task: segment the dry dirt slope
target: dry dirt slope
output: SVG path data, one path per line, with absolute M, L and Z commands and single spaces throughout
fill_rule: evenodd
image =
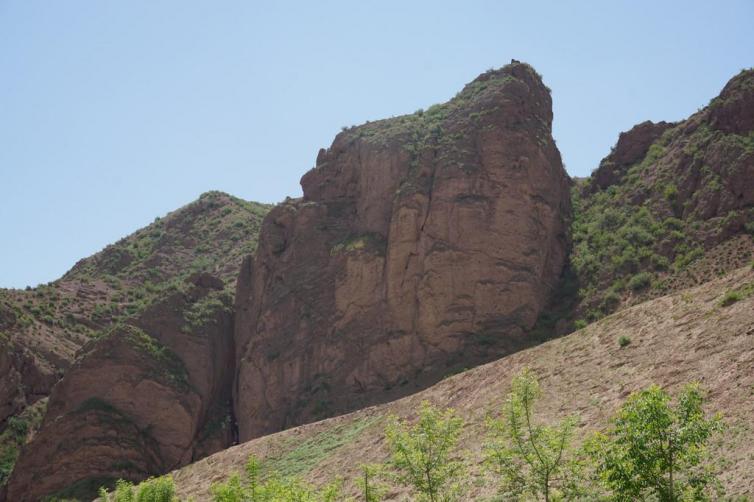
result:
M 709 408 L 723 411 L 729 427 L 724 438 L 715 448 L 718 464 L 729 493 L 754 495 L 754 296 L 722 308 L 718 303 L 725 293 L 737 287 L 754 283 L 754 270 L 747 267 L 703 285 L 626 309 L 570 335 L 448 378 L 422 392 L 400 400 L 250 441 L 206 458 L 173 473 L 182 497 L 192 496 L 197 500 L 208 500 L 210 484 L 224 479 L 242 466 L 250 452 L 267 459 L 268 467 L 284 474 L 294 474 L 316 483 L 338 476 L 353 480 L 361 463 L 383 460 L 386 456 L 382 434 L 386 415 L 410 416 L 425 398 L 439 405 L 455 407 L 468 422 L 462 441 L 473 471 L 478 469 L 484 417 L 502 403 L 512 376 L 525 366 L 532 367 L 540 377 L 545 394 L 540 415 L 546 419 L 571 413 L 580 415 L 582 432 L 602 426 L 629 393 L 655 381 L 673 390 L 690 381 L 700 381 L 709 392 Z M 491 480 L 486 483 L 476 482 L 471 487 L 470 500 L 490 493 L 494 485 Z M 621 335 L 630 336 L 632 343 L 620 349 L 617 340 Z M 406 494 L 393 492 L 392 499 L 400 499 Z

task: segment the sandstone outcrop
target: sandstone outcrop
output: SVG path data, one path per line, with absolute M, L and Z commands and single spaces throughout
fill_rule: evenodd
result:
M 237 378 L 234 398 L 242 440 L 414 391 L 458 369 L 513 351 L 527 344 L 526 337 L 558 279 L 568 251 L 569 182 L 551 134 L 552 111 L 550 93 L 532 67 L 517 62 L 479 76 L 450 101 L 411 115 L 369 123 L 340 132 L 329 149 L 320 151 L 314 168 L 301 178 L 304 196 L 276 206 L 263 221 L 256 258 L 245 261 L 238 283 L 236 313 Z
M 233 439 L 233 427 L 230 403 L 233 373 L 232 301 L 221 280 L 205 274 L 197 274 L 184 287 L 149 307 L 139 318 L 117 326 L 104 337 L 86 346 L 79 358 L 53 390 L 40 431 L 22 452 L 8 485 L 8 501 L 38 500 L 44 496 L 85 497 L 95 495 L 98 487 L 120 478 L 138 480 L 184 465 L 230 445 Z

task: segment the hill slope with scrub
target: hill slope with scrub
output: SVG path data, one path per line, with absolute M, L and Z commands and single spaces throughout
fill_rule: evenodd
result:
M 81 260 L 61 278 L 48 284 L 24 290 L 0 289 L 0 475 L 0 487 L 6 483 L 22 445 L 31 439 L 41 423 L 51 389 L 75 362 L 83 346 L 100 338 L 118 324 L 139 317 L 180 290 L 186 290 L 185 281 L 198 274 L 212 274 L 219 282 L 219 290 L 212 297 L 224 297 L 230 311 L 237 272 L 243 257 L 255 250 L 261 221 L 270 206 L 245 201 L 220 192 L 207 192 L 195 201 L 161 218 L 90 257 Z M 186 311 L 196 324 L 201 324 L 201 312 L 198 308 Z M 172 306 L 184 304 L 174 301 Z M 106 365 L 99 369 L 106 372 Z
M 421 392 L 393 402 L 256 439 L 221 452 L 172 473 L 181 496 L 210 501 L 210 484 L 224 481 L 234 472 L 241 472 L 250 454 L 262 459 L 267 474 L 297 476 L 319 486 L 342 476 L 346 493 L 359 494 L 360 464 L 385 461 L 388 456 L 384 433 L 390 415 L 413 419 L 425 399 L 439 407 L 453 407 L 465 421 L 460 442 L 462 455 L 475 481 L 468 487 L 468 499 L 494 495 L 495 481 L 482 472 L 481 459 L 486 432 L 485 417 L 499 413 L 513 377 L 527 366 L 539 377 L 543 393 L 537 417 L 549 424 L 573 413 L 578 417 L 577 438 L 582 438 L 590 431 L 603 429 L 628 394 L 656 383 L 676 393 L 688 382 L 698 382 L 707 394 L 707 411 L 722 411 L 726 432 L 714 443 L 711 454 L 729 495 L 754 495 L 754 428 L 750 425 L 754 410 L 754 325 L 754 270 L 747 266 L 705 284 L 630 307 L 571 334 L 450 377 Z M 407 496 L 405 489 L 394 488 L 387 494 L 392 500 Z

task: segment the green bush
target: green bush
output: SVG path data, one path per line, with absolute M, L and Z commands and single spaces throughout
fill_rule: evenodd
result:
M 614 291 L 608 291 L 605 295 L 600 305 L 600 309 L 606 314 L 613 312 L 621 303 L 621 298 L 619 294 Z
M 663 195 L 666 200 L 672 202 L 676 200 L 678 193 L 677 187 L 674 184 L 670 183 L 665 186 L 663 191 Z
M 226 482 L 213 484 L 211 490 L 213 502 L 334 502 L 340 499 L 342 481 L 337 480 L 326 485 L 320 489 L 316 489 L 294 477 L 282 478 L 275 473 L 266 480 L 262 480 L 262 463 L 252 455 L 249 458 L 245 467 L 246 479 L 242 480 L 238 473 L 234 473 Z
M 464 422 L 450 409 L 440 411 L 425 400 L 421 405 L 418 422 L 413 426 L 393 416 L 386 430 L 386 438 L 391 454 L 391 464 L 397 471 L 399 481 L 408 486 L 412 487 L 418 496 L 417 500 L 435 502 L 457 500 L 460 496 L 463 464 L 453 457 L 462 427 Z
M 740 292 L 736 291 L 728 291 L 724 296 L 719 303 L 720 306 L 725 307 L 729 306 L 743 299 L 743 297 Z
M 640 272 L 632 277 L 628 282 L 627 287 L 634 291 L 638 291 L 646 288 L 650 286 L 652 282 L 652 275 L 647 272 Z
M 120 479 L 116 482 L 115 491 L 110 494 L 106 488 L 100 488 L 99 493 L 99 497 L 106 502 L 178 502 L 179 500 L 175 492 L 175 486 L 172 476 L 162 476 L 155 478 L 151 478 L 141 483 L 136 487 L 129 481 Z
M 706 447 L 711 437 L 722 429 L 722 421 L 718 415 L 707 420 L 702 409 L 703 397 L 697 386 L 691 384 L 685 388 L 673 406 L 670 395 L 658 386 L 654 385 L 647 389 L 629 396 L 612 422 L 612 428 L 603 434 L 598 432 L 587 445 L 586 450 L 594 460 L 599 478 L 605 488 L 613 493 L 612 501 L 654 500 L 662 502 L 721 500 L 722 496 L 719 485 L 707 462 Z
M 539 384 L 533 372 L 525 368 L 511 383 L 511 390 L 499 419 L 488 418 L 489 440 L 485 447 L 487 464 L 500 479 L 499 494 L 503 500 L 571 500 L 581 495 L 573 482 L 576 477 L 576 466 L 571 460 L 572 453 L 570 444 L 576 422 L 575 417 L 570 417 L 555 425 L 535 424 L 534 415 L 535 402 L 542 396 Z
M 618 342 L 618 343 L 621 348 L 625 347 L 631 344 L 631 339 L 627 336 L 623 335 L 619 337 Z

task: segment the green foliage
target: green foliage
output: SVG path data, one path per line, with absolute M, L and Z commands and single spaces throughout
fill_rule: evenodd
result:
M 631 338 L 627 336 L 623 335 L 618 338 L 618 343 L 621 348 L 626 347 L 631 344 Z
M 386 249 L 386 242 L 383 236 L 377 233 L 364 233 L 366 234 L 353 235 L 334 245 L 330 251 L 331 255 L 334 255 L 356 251 L 364 251 L 373 253 L 384 257 Z
M 611 429 L 604 434 L 598 434 L 589 442 L 587 449 L 595 460 L 601 481 L 613 494 L 613 499 L 618 501 L 653 500 L 667 502 L 719 500 L 719 485 L 706 462 L 706 446 L 712 435 L 723 428 L 719 415 L 707 420 L 702 409 L 703 397 L 697 385 L 689 385 L 680 394 L 675 405 L 671 403 L 671 396 L 658 386 L 654 385 L 647 389 L 631 395 L 624 404 L 613 421 Z
M 582 329 L 588 326 L 588 322 L 586 320 L 582 319 L 577 319 L 579 320 L 574 321 L 574 327 L 577 331 L 578 330 Z
M 570 446 L 576 419 L 570 417 L 553 426 L 536 424 L 534 418 L 535 403 L 542 395 L 535 374 L 526 368 L 513 379 L 509 396 L 498 419 L 488 418 L 489 440 L 485 448 L 487 464 L 500 479 L 500 495 L 506 500 L 519 500 L 524 496 L 547 501 L 560 500 L 578 495 L 578 466 L 573 460 Z
M 628 288 L 634 291 L 638 291 L 646 288 L 650 286 L 652 282 L 652 275 L 647 272 L 641 272 L 631 277 L 627 284 Z
M 365 502 L 378 502 L 382 500 L 387 490 L 382 484 L 376 481 L 383 472 L 383 466 L 378 464 L 365 464 L 361 466 L 362 476 L 356 481 L 362 494 L 362 500 Z
M 663 193 L 663 197 L 670 202 L 674 202 L 677 198 L 678 192 L 677 185 L 670 183 L 665 186 Z
M 393 416 L 386 430 L 386 438 L 391 454 L 391 464 L 397 471 L 400 482 L 413 488 L 417 495 L 417 499 L 433 502 L 457 500 L 461 492 L 461 477 L 464 470 L 462 463 L 453 456 L 460 434 L 463 422 L 452 409 L 439 410 L 426 401 L 421 404 L 418 422 L 413 426 Z
M 231 312 L 233 303 L 233 293 L 226 289 L 218 291 L 214 290 L 192 304 L 188 310 L 184 312 L 184 316 L 187 321 L 189 332 L 197 332 L 204 326 L 214 321 L 219 312 Z
M 26 442 L 30 432 L 36 431 L 41 423 L 46 407 L 46 399 L 37 402 L 26 408 L 21 414 L 9 417 L 4 428 L 0 434 L 0 487 L 4 486 L 7 482 L 11 474 L 16 461 L 21 449 Z
M 737 302 L 742 300 L 743 298 L 740 292 L 736 291 L 728 291 L 719 302 L 719 306 L 725 307 L 729 306 Z
M 243 481 L 237 472 L 231 476 L 226 482 L 212 485 L 211 490 L 214 502 L 335 502 L 340 496 L 342 483 L 337 480 L 317 489 L 295 478 L 285 478 L 275 474 L 266 480 L 262 479 L 261 473 L 263 469 L 261 462 L 252 455 L 248 459 L 245 470 L 247 475 Z
M 123 333 L 128 339 L 134 347 L 151 357 L 154 363 L 155 369 L 154 376 L 169 382 L 179 388 L 184 390 L 189 387 L 188 374 L 182 360 L 171 350 L 163 345 L 140 329 L 130 325 L 121 325 L 113 330 L 114 333 Z
M 109 493 L 107 489 L 103 487 L 99 489 L 99 497 L 106 502 L 178 502 L 179 500 L 175 492 L 175 485 L 172 477 L 168 475 L 154 478 L 150 478 L 142 482 L 136 487 L 129 481 L 120 479 L 116 482 L 114 492 Z
M 727 292 L 725 294 L 718 304 L 722 307 L 726 307 L 732 305 L 737 302 L 745 299 L 753 295 L 754 295 L 754 282 L 748 283 Z
M 222 483 L 213 484 L 211 488 L 212 498 L 213 502 L 237 502 L 256 501 L 251 495 L 247 496 L 245 488 L 238 473 L 234 473 L 228 480 Z

